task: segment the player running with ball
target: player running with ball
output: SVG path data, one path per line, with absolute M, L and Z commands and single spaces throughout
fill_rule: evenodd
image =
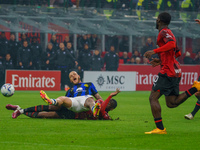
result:
M 179 93 L 179 84 L 181 77 L 181 71 L 180 66 L 178 62 L 175 58 L 176 55 L 177 57 L 177 47 L 176 38 L 168 27 L 170 23 L 171 19 L 171 15 L 166 12 L 160 13 L 156 21 L 156 27 L 159 31 L 159 33 L 157 39 L 157 44 L 159 48 L 152 50 L 147 51 L 144 55 L 145 57 L 150 58 L 152 55 L 157 53 L 159 57 L 159 59 L 154 59 L 149 63 L 151 63 L 153 67 L 160 65 L 161 69 L 159 73 L 157 78 L 153 84 L 152 90 L 149 99 L 154 120 L 157 128 L 151 131 L 147 132 L 144 133 L 147 134 L 167 134 L 166 129 L 163 125 L 162 121 L 161 112 L 161 107 L 158 100 L 163 95 L 165 95 L 166 104 L 169 108 L 173 108 L 176 107 L 182 103 L 192 95 L 198 91 L 200 91 L 200 82 L 196 81 L 194 83 L 192 87 L 188 90 L 180 94 Z

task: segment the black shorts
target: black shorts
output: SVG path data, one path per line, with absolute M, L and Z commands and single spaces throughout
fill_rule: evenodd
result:
M 75 119 L 75 112 L 72 111 L 67 109 L 66 107 L 62 106 L 60 110 L 56 111 L 56 113 L 61 117 L 59 118 L 66 119 Z
M 157 78 L 155 80 L 152 87 L 152 90 L 156 91 L 160 91 L 160 93 L 166 96 L 174 95 L 177 96 L 179 95 L 179 83 L 181 79 L 181 77 L 178 78 L 172 77 L 167 76 L 167 74 L 163 74 L 159 73 Z

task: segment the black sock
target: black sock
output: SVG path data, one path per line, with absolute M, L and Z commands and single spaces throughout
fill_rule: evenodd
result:
M 49 111 L 49 105 L 39 105 L 37 106 L 31 107 L 24 109 L 24 114 L 27 112 L 38 112 L 45 111 Z
M 194 87 L 190 88 L 189 90 L 185 91 L 186 95 L 189 97 L 193 95 L 193 94 L 197 92 L 197 89 Z
M 32 118 L 37 118 L 37 116 L 39 112 L 27 112 L 23 114 L 25 115 Z
M 197 113 L 200 108 L 200 98 L 199 98 L 196 104 L 194 109 L 191 113 L 193 116 Z
M 162 122 L 162 118 L 154 118 L 155 123 L 157 127 L 158 128 L 162 130 L 164 129 L 163 123 Z

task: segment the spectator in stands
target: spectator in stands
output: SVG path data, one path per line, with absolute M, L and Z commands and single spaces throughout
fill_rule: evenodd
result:
M 33 69 L 40 70 L 41 68 L 41 59 L 42 49 L 40 44 L 38 43 L 37 38 L 38 37 L 33 37 L 31 43 L 30 48 L 31 46 L 33 61 Z
M 48 43 L 46 50 L 43 55 L 44 65 L 43 64 L 43 69 L 48 70 L 54 70 L 55 68 L 55 58 L 54 60 L 55 56 L 55 50 L 53 48 L 53 44 L 52 43 Z
M 74 48 L 73 50 L 72 44 L 73 43 L 69 42 L 67 43 L 66 44 L 66 48 L 71 54 L 74 58 L 76 58 L 75 55 Z
M 143 57 L 143 64 L 145 65 L 149 65 L 149 59 L 145 57 Z
M 27 41 L 29 45 L 29 39 L 27 38 L 27 34 L 26 33 L 22 33 L 21 36 L 20 46 L 22 47 L 25 40 L 26 41 Z
M 87 35 L 83 35 L 82 38 L 81 36 L 78 42 L 78 48 L 80 53 L 84 48 L 86 43 L 88 45 L 88 49 L 92 48 L 91 47 L 91 44 L 89 38 L 88 40 Z
M 92 45 L 91 36 L 92 38 L 91 34 L 87 34 L 87 38 L 90 44 L 89 50 L 90 49 L 91 50 Z
M 185 54 L 185 56 L 183 60 L 184 64 L 194 64 L 194 62 L 192 58 L 191 59 L 191 54 L 187 51 Z
M 137 64 L 135 62 L 135 58 L 133 57 L 131 57 L 130 62 L 129 60 L 128 64 Z
M 133 55 L 132 57 L 137 58 L 135 57 L 140 57 L 140 54 L 138 50 L 134 50 Z
M 72 41 L 70 39 L 69 35 L 67 36 L 65 36 L 64 42 L 63 42 L 65 46 L 66 47 L 67 47 L 67 43 L 70 42 L 72 45 Z
M 112 47 L 111 45 L 110 50 L 109 52 L 105 54 L 104 59 L 104 63 L 106 63 L 106 71 L 117 71 L 119 64 L 119 58 L 115 51 L 115 47 L 113 45 Z
M 196 64 L 200 64 L 200 51 L 198 51 L 194 59 L 194 63 Z
M 149 37 L 149 39 L 148 37 L 145 45 L 141 50 L 141 51 L 142 57 L 146 51 L 150 50 L 155 49 L 154 42 L 153 44 L 152 38 Z
M 5 69 L 14 69 L 13 62 L 11 58 L 11 56 L 8 52 L 8 54 L 6 54 L 4 64 Z
M 129 60 L 128 54 L 125 50 L 125 52 L 123 52 L 123 56 L 119 58 L 122 59 L 123 59 L 124 64 L 127 64 Z
M 32 69 L 32 57 L 33 59 L 32 55 L 32 51 L 30 47 L 29 48 L 28 43 L 29 42 L 25 41 L 23 42 L 23 46 L 19 48 L 18 53 L 19 69 Z
M 91 65 L 91 70 L 94 71 L 101 71 L 102 67 L 103 69 L 104 62 L 102 57 L 101 59 L 100 53 L 98 49 L 97 48 L 94 52 L 94 55 L 92 56 Z
M 78 60 L 79 65 L 81 68 L 82 69 L 85 71 L 86 71 L 90 70 L 91 66 L 92 55 L 89 49 L 89 48 L 88 44 L 85 44 L 84 47 L 84 49 L 79 53 Z
M 56 35 L 52 35 L 50 42 L 51 43 L 53 44 L 53 48 L 54 50 L 58 50 L 59 48 L 59 44 L 57 43 L 57 39 Z
M 59 49 L 56 52 L 55 57 L 56 69 L 61 71 L 61 89 L 64 89 L 66 83 L 67 84 L 69 85 L 68 74 L 69 74 L 70 66 L 71 62 L 72 62 L 77 65 L 78 64 L 74 57 L 73 57 L 69 51 L 65 49 L 64 43 L 60 43 L 59 45 Z
M 124 36 L 123 35 L 122 40 L 119 44 L 119 51 L 122 52 L 128 52 L 129 50 L 129 41 L 128 36 Z
M 96 34 L 92 34 L 91 39 L 91 49 L 94 50 L 95 50 L 96 46 L 97 48 L 97 43 L 98 39 Z
M 136 64 L 141 64 L 141 58 L 140 57 L 136 57 L 135 60 Z
M 114 48 L 116 51 L 117 52 L 119 44 L 119 40 L 117 36 L 115 35 L 106 35 L 105 38 L 106 44 L 105 42 L 105 47 L 106 51 L 109 51 L 111 46 L 114 46 Z
M 76 58 L 76 56 L 73 48 L 72 47 L 72 43 L 70 42 L 68 42 L 66 47 L 66 51 L 67 49 L 73 57 Z M 70 62 L 69 68 L 70 67 L 72 70 L 74 67 L 74 62 Z
M 8 53 L 10 54 L 13 61 L 14 68 L 18 67 L 17 66 L 17 58 L 18 50 L 20 45 L 19 44 L 16 40 L 15 38 L 15 34 L 11 33 L 10 38 L 10 40 L 8 42 Z
M 5 35 L 5 32 L 1 32 L 0 41 L 0 58 L 5 58 L 5 56 L 8 50 L 8 41 Z

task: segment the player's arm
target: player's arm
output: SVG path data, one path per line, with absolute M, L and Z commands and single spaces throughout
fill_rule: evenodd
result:
M 101 110 L 100 110 L 102 114 L 103 117 L 104 113 L 104 112 L 111 98 L 115 96 L 119 93 L 122 92 L 117 88 L 115 92 L 111 93 L 107 99 L 103 102 L 101 106 Z
M 101 99 L 103 98 L 101 97 L 96 89 L 96 88 L 92 82 L 90 86 L 92 93 L 92 94 L 95 98 L 96 100 Z
M 168 41 L 166 44 L 156 49 L 147 51 L 148 52 L 145 52 L 144 56 L 148 58 L 149 58 L 154 54 L 163 52 L 168 51 L 172 49 L 176 48 L 176 43 L 173 41 Z
M 200 19 L 195 19 L 196 23 L 200 24 Z
M 100 93 L 96 93 L 94 96 L 96 100 L 101 99 L 103 98 L 98 94 Z
M 159 66 L 161 63 L 160 59 L 156 58 L 153 58 L 151 62 L 150 60 L 150 64 L 154 67 Z

